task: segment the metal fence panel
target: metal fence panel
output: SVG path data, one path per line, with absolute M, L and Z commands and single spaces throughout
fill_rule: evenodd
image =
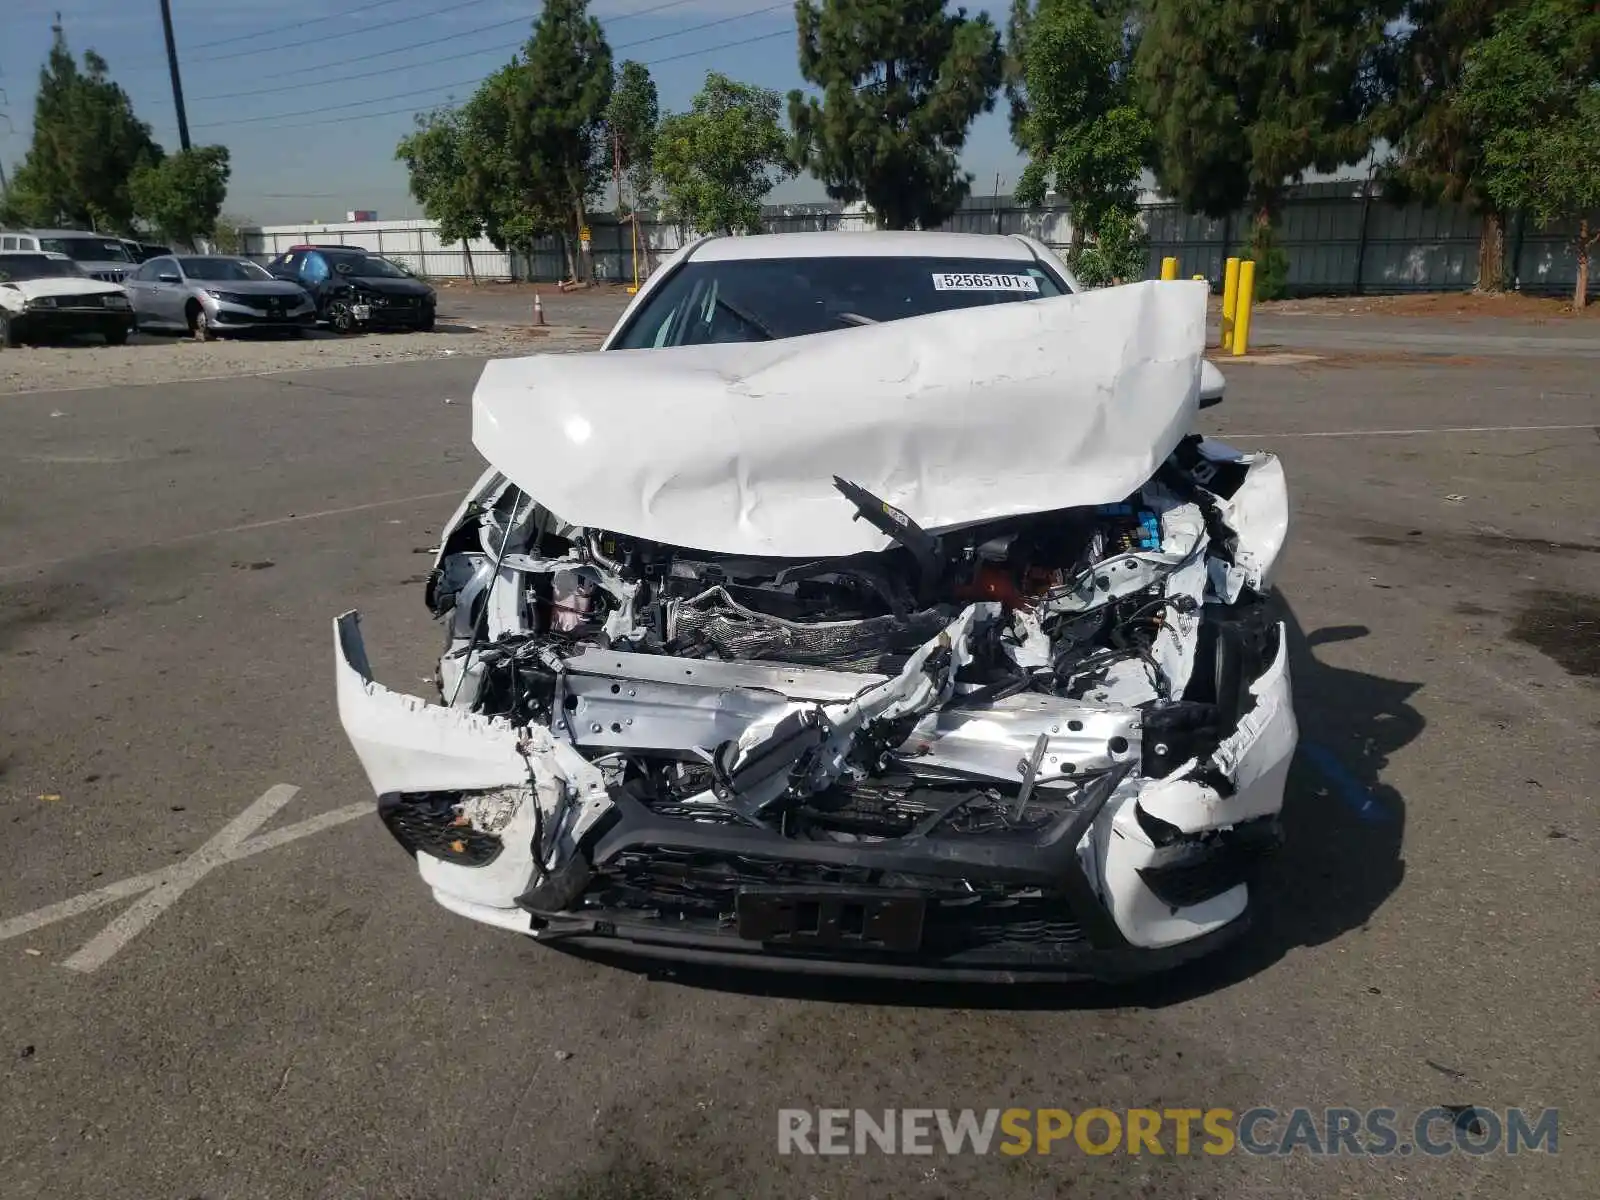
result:
M 1304 185 L 1291 191 L 1281 210 L 1278 237 L 1288 256 L 1287 290 L 1295 295 L 1457 290 L 1470 288 L 1476 279 L 1480 218 L 1459 204 L 1397 206 L 1383 201 L 1365 180 L 1340 180 Z M 410 220 L 271 227 L 244 231 L 247 254 L 263 262 L 302 241 L 356 245 L 402 262 L 420 274 L 441 278 L 556 280 L 568 275 L 566 253 L 558 238 L 541 238 L 530 255 L 508 253 L 483 240 L 442 245 L 431 221 Z M 1203 274 L 1219 289 L 1226 257 L 1248 242 L 1251 217 L 1243 212 L 1220 219 L 1185 213 L 1176 203 L 1162 201 L 1140 205 L 1151 239 L 1148 274 L 1155 277 L 1164 256 L 1178 257 L 1181 276 Z M 636 226 L 603 213 L 591 216 L 593 271 L 599 281 L 626 282 L 644 278 L 691 237 L 675 222 L 641 218 Z M 1021 208 L 1007 196 L 973 197 L 941 227 L 952 232 L 1030 234 L 1063 256 L 1072 241 L 1072 215 L 1063 205 Z M 1569 231 L 1524 229 L 1513 221 L 1506 247 L 1508 272 L 1524 291 L 1569 295 L 1577 278 Z M 806 232 L 871 229 L 870 214 L 830 202 L 768 207 L 762 223 L 766 232 Z M 1600 269 L 1591 277 L 1591 295 L 1600 292 Z

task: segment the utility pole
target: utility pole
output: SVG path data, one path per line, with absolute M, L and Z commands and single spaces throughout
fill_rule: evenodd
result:
M 4 154 L 0 151 L 0 200 L 4 200 L 8 192 L 9 187 L 4 168 Z M 0 110 L 0 120 L 5 120 L 7 127 L 6 137 L 8 140 L 14 131 L 14 126 L 8 114 Z M 0 89 L 0 106 L 9 106 L 9 98 L 4 89 Z
M 190 141 L 170 9 L 170 0 L 160 0 L 160 5 L 162 17 L 179 133 L 180 147 L 184 152 L 190 149 Z

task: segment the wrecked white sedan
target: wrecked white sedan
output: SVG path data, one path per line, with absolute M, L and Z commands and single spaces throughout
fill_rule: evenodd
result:
M 1220 375 L 1203 362 L 1206 285 L 1145 282 L 1081 294 L 1045 247 L 1020 237 L 857 233 L 709 239 L 678 253 L 638 295 L 600 352 L 490 361 L 473 396 L 473 442 L 491 465 L 446 527 L 425 599 L 447 631 L 434 704 L 375 683 L 354 612 L 335 621 L 339 713 L 390 829 L 446 909 L 552 943 L 657 959 L 849 974 L 1003 980 L 1128 977 L 1205 953 L 1244 929 L 1254 863 L 1273 844 L 1295 737 L 1285 634 L 1266 601 L 1289 522 L 1280 463 L 1194 435 L 1196 408 L 1220 396 Z

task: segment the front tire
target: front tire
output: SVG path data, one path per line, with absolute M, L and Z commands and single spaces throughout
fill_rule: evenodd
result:
M 19 347 L 20 343 L 14 324 L 9 313 L 0 309 L 0 349 Z
M 216 335 L 203 306 L 195 305 L 190 311 L 189 326 L 195 340 L 203 343 L 213 341 Z
M 122 346 L 128 341 L 131 331 L 130 326 L 113 329 L 107 329 L 102 333 L 107 346 Z
M 334 300 L 328 307 L 327 319 L 330 327 L 334 332 L 343 336 L 350 336 L 359 332 L 359 326 L 355 318 L 351 304 L 344 300 Z

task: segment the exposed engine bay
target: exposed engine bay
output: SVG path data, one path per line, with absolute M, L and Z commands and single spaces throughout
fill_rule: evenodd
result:
M 1242 916 L 1251 864 L 1275 842 L 1284 775 L 1295 740 L 1283 630 L 1269 612 L 1270 573 L 1287 533 L 1287 508 L 1278 460 L 1186 435 L 1135 492 L 1111 502 L 1023 513 L 932 531 L 851 479 L 833 477 L 834 503 L 879 534 L 886 548 L 808 557 L 714 552 L 566 521 L 497 469 L 487 472 L 446 530 L 425 599 L 446 630 L 435 707 L 385 692 L 371 681 L 354 613 L 338 620 L 341 716 L 379 794 L 382 816 L 448 908 L 552 940 L 619 940 L 679 957 L 756 951 L 790 958 L 1025 972 L 1034 968 L 1116 975 L 1130 952 L 1203 947 Z

